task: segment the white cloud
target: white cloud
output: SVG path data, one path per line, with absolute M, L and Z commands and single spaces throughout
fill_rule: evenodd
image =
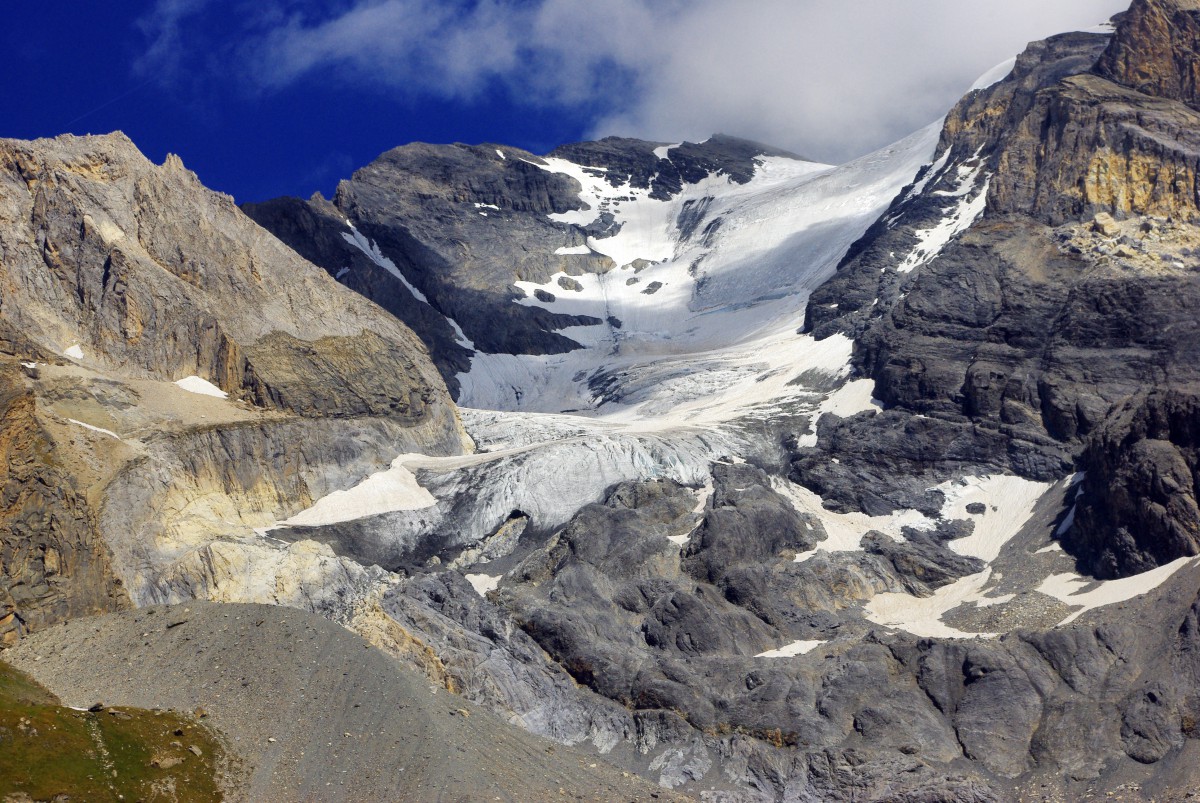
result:
M 482 92 L 504 86 L 520 104 L 556 107 L 590 121 L 594 135 L 619 134 L 668 141 L 702 138 L 717 131 L 753 138 L 828 160 L 843 160 L 891 141 L 943 114 L 979 74 L 1020 50 L 1027 41 L 1100 22 L 1127 5 L 1121 0 L 852 0 L 690 0 L 348 0 L 337 5 L 300 0 L 257 3 L 254 12 L 238 0 L 225 0 L 240 12 L 222 58 L 212 57 L 213 43 L 184 41 L 188 20 L 220 3 L 213 0 L 163 0 L 143 24 L 152 41 L 142 65 L 147 71 L 188 59 L 187 48 L 208 49 L 207 68 L 215 62 L 250 78 L 256 90 L 271 91 L 318 76 L 418 97 L 428 95 L 470 102 Z
M 659 139 L 703 136 L 714 131 L 734 133 L 791 148 L 827 160 L 841 160 L 888 143 L 942 115 L 984 71 L 1021 50 L 1026 42 L 1058 32 L 1092 26 L 1124 7 L 1122 0 L 1006 0 L 1002 3 L 973 0 L 858 0 L 843 3 L 764 0 L 751 4 L 730 0 L 709 0 L 697 6 L 664 35 L 663 48 L 668 55 L 629 104 L 598 121 L 595 133 L 626 132 Z

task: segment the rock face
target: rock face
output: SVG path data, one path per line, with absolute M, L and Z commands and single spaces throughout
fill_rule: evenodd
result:
M 210 192 L 174 157 L 155 167 L 123 135 L 0 143 L 0 340 L 3 384 L 0 441 L 5 455 L 2 567 L 5 639 L 68 618 L 162 598 L 221 597 L 290 602 L 329 611 L 341 582 L 365 595 L 377 574 L 342 562 L 311 544 L 283 550 L 258 542 L 253 530 L 297 512 L 318 496 L 353 485 L 405 449 L 454 454 L 469 446 L 443 383 L 417 336 L 372 303 L 342 287 L 242 214 L 228 197 Z
M 7 140 L 0 143 L 0 241 L 7 259 L 0 309 L 7 322 L 27 338 L 60 355 L 73 345 L 99 364 L 136 375 L 172 380 L 199 374 L 222 389 L 265 406 L 313 415 L 403 414 L 418 422 L 424 405 L 443 393 L 439 379 L 428 371 L 421 341 L 369 302 L 345 292 L 239 212 L 230 198 L 207 191 L 175 156 L 156 168 L 122 135 L 23 142 Z M 318 401 L 298 390 L 297 373 L 326 379 L 328 398 Z M 337 305 L 338 315 L 322 314 Z
M 69 469 L 71 455 L 42 428 L 36 417 L 37 400 L 25 385 L 24 377 L 13 360 L 0 361 L 0 530 L 0 645 L 9 646 L 25 633 L 38 630 L 51 623 L 125 607 L 129 602 L 112 570 L 107 549 L 97 529 L 95 513 Z
M 743 466 L 718 466 L 711 499 L 701 513 L 693 512 L 694 494 L 668 481 L 618 485 L 604 504 L 584 509 L 567 527 L 505 575 L 499 590 L 483 598 L 452 572 L 414 576 L 388 593 L 382 606 L 418 646 L 405 648 L 416 658 L 426 646 L 439 659 L 426 670 L 448 687 L 508 712 L 527 727 L 570 743 L 591 743 L 604 751 L 628 743 L 662 784 L 693 793 L 724 783 L 743 791 L 732 799 L 1007 801 L 1009 790 L 1033 790 L 1054 800 L 1071 800 L 1127 783 L 1140 785 L 1149 799 L 1165 799 L 1195 784 L 1196 568 L 1186 570 L 1176 583 L 1092 622 L 1049 630 L 1019 630 L 996 640 L 921 639 L 864 627 L 853 615 L 853 595 L 870 596 L 869 585 L 900 589 L 923 578 L 922 595 L 943 582 L 917 562 L 939 538 L 964 537 L 951 526 L 916 539 L 907 551 L 885 537 L 868 536 L 865 552 L 810 557 L 803 565 L 780 561 L 778 552 L 808 546 L 823 534 L 802 524 L 790 528 L 781 508 L 776 528 L 741 529 L 738 522 L 752 510 L 761 524 L 775 507 L 761 471 Z M 758 655 L 754 651 L 799 638 L 805 649 Z M 693 530 L 685 546 L 670 542 L 672 533 Z M 720 547 L 736 541 L 745 547 L 734 556 Z
M 807 326 L 820 338 L 841 331 L 857 336 L 855 365 L 875 382 L 875 396 L 891 408 L 886 415 L 828 424 L 827 451 L 797 454 L 793 475 L 847 509 L 880 510 L 911 505 L 916 488 L 877 491 L 891 473 L 939 480 L 971 466 L 1045 479 L 1067 474 L 1086 438 L 1105 421 L 1111 407 L 1147 388 L 1185 385 L 1198 380 L 1200 337 L 1194 312 L 1200 300 L 1200 280 L 1189 257 L 1197 208 L 1196 177 L 1200 116 L 1163 82 L 1134 80 L 1145 69 L 1131 65 L 1136 51 L 1163 76 L 1164 62 L 1196 65 L 1195 54 L 1184 45 L 1195 23 L 1193 10 L 1170 3 L 1139 2 L 1122 18 L 1114 37 L 1073 33 L 1032 45 L 1018 60 L 1011 75 L 994 86 L 969 94 L 948 116 L 936 161 L 917 182 L 922 192 L 902 194 L 880 224 L 853 248 L 835 278 L 812 295 Z M 1168 26 L 1175 38 L 1144 39 L 1151 19 Z M 1123 574 L 1158 563 L 1149 558 L 1124 564 Z M 841 462 L 833 465 L 822 454 L 837 454 Z M 1179 44 L 1164 56 L 1164 42 Z
M 1200 108 L 1200 5 L 1193 0 L 1135 0 L 1124 18 L 1116 35 L 1096 66 L 1096 72 L 1103 77 L 1144 94 L 1181 101 L 1195 109 Z
M 1139 573 L 1179 558 L 1200 554 L 1200 409 L 1200 395 L 1173 390 L 1139 394 L 1120 406 L 1090 438 L 1079 464 L 1085 474 L 1076 503 L 1073 525 L 1063 538 L 1090 574 L 1106 579 Z

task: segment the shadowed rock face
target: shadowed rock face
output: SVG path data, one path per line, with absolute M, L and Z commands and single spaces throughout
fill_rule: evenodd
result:
M 578 185 L 568 177 L 540 169 L 541 158 L 519 150 L 485 146 L 412 144 L 389 151 L 339 185 L 332 203 L 316 198 L 305 204 L 286 198 L 245 207 L 248 214 L 351 286 L 381 304 L 429 338 L 444 375 L 451 377 L 465 366 L 463 345 L 454 345 L 453 331 L 441 316 L 456 320 L 470 342 L 481 351 L 507 353 L 560 353 L 578 347 L 575 342 L 553 331 L 582 322 L 576 318 L 511 303 L 522 294 L 511 285 L 519 279 L 543 282 L 559 270 L 579 271 L 582 258 L 552 255 L 557 246 L 582 244 L 584 235 L 545 216 L 579 208 Z M 429 302 L 414 301 L 412 293 L 384 269 L 354 254 L 342 235 L 351 232 L 347 220 L 372 242 Z M 601 272 L 612 262 L 596 254 L 586 269 Z M 297 224 L 297 216 L 307 218 L 308 224 Z M 315 238 L 305 228 L 315 227 Z
M 1200 497 L 1200 395 L 1178 391 L 1158 391 L 1136 396 L 1118 407 L 1090 439 L 1079 463 L 1085 475 L 1076 504 L 1075 523 L 1062 538 L 1087 572 L 1103 579 L 1139 573 L 1179 558 L 1200 554 L 1200 510 L 1196 500 Z

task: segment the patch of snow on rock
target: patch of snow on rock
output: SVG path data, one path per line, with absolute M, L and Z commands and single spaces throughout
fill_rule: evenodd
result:
M 1041 483 L 1014 476 L 997 475 L 988 477 L 968 477 L 936 486 L 947 498 L 941 514 L 947 520 L 966 519 L 974 521 L 974 530 L 970 536 L 954 540 L 949 543 L 950 549 L 959 554 L 977 558 L 989 563 L 997 558 L 1004 546 L 1019 530 L 1029 518 L 1037 501 L 1053 487 L 1053 483 Z M 974 503 L 983 503 L 987 510 L 982 516 L 972 516 L 965 508 Z
M 952 519 L 968 518 L 976 522 L 973 535 L 949 542 L 950 548 L 959 554 L 971 556 L 990 562 L 996 559 L 1005 545 L 1020 531 L 1031 517 L 1038 501 L 1053 488 L 1053 484 L 1034 482 L 1011 476 L 969 477 L 962 481 L 936 486 L 948 497 L 942 516 Z M 999 634 L 965 632 L 949 626 L 941 620 L 946 614 L 964 604 L 987 607 L 1012 601 L 1013 595 L 998 597 L 988 596 L 987 589 L 992 579 L 991 566 L 981 572 L 964 577 L 924 598 L 905 593 L 891 592 L 876 595 L 863 607 L 867 619 L 878 624 L 903 630 L 919 637 L 938 638 L 957 638 L 994 637 Z M 975 502 L 981 502 L 987 506 L 987 512 L 981 517 L 967 515 L 965 507 Z
M 990 176 L 984 180 L 982 188 L 976 190 L 976 184 L 982 169 L 982 165 L 972 169 L 960 168 L 959 185 L 954 191 L 940 193 L 949 197 L 961 197 L 958 204 L 946 214 L 940 222 L 930 229 L 919 230 L 914 233 L 919 243 L 897 268 L 900 273 L 907 273 L 934 260 L 954 238 L 966 231 L 985 210 L 990 182 Z
M 1061 622 L 1059 626 L 1070 624 L 1085 613 L 1097 608 L 1130 600 L 1154 590 L 1168 580 L 1181 568 L 1200 559 L 1184 557 L 1143 573 L 1129 577 L 1115 580 L 1099 581 L 1072 573 L 1057 574 L 1046 579 L 1036 590 L 1071 606 L 1081 606 Z
M 354 487 L 344 491 L 336 491 L 320 499 L 311 507 L 286 520 L 283 524 L 295 526 L 317 526 L 334 524 L 397 511 L 425 509 L 436 505 L 436 499 L 418 483 L 415 476 L 403 464 L 406 460 L 413 459 L 414 455 L 401 455 L 394 460 L 390 468 L 371 475 Z
M 399 280 L 417 300 L 428 305 L 428 298 L 406 278 L 392 260 L 384 255 L 375 242 L 362 235 L 352 224 L 346 223 L 350 230 L 342 234 L 344 240 L 357 248 L 365 254 L 377 265 L 385 270 Z M 455 330 L 457 342 L 465 348 L 474 350 L 474 343 L 467 338 L 456 321 L 447 317 L 447 321 Z
M 109 430 L 74 419 L 66 419 L 71 423 L 75 424 L 89 430 L 118 440 L 122 440 L 118 434 Z
M 882 403 L 873 398 L 874 380 L 868 379 L 861 379 L 848 382 L 828 396 L 820 405 L 811 420 L 809 431 L 797 438 L 798 445 L 804 447 L 815 447 L 818 441 L 817 428 L 820 418 L 829 413 L 842 418 L 851 417 L 861 412 L 876 412 L 882 408 Z
M 818 640 L 816 641 L 806 641 L 802 640 L 793 642 L 778 649 L 764 652 L 756 655 L 757 658 L 788 658 L 809 653 L 827 642 Z
M 495 576 L 484 574 L 466 574 L 464 577 L 481 597 L 486 595 L 489 592 L 497 588 L 503 576 Z
M 855 552 L 861 550 L 860 541 L 871 530 L 879 531 L 896 540 L 901 540 L 904 527 L 931 529 L 936 523 L 917 510 L 901 510 L 886 516 L 870 516 L 862 512 L 838 513 L 825 509 L 820 496 L 804 487 L 781 478 L 772 478 L 772 488 L 789 500 L 798 512 L 817 517 L 825 528 L 828 538 L 817 545 L 813 550 L 797 555 L 795 562 L 802 563 L 820 552 Z
M 196 394 L 209 396 L 223 399 L 228 397 L 228 394 L 210 382 L 196 375 L 191 375 L 175 382 L 174 384 L 186 391 Z

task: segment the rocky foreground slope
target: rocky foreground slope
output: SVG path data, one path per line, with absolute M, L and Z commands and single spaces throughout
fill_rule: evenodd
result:
M 400 665 L 348 631 L 314 614 L 274 606 L 194 603 L 184 606 L 159 606 L 71 622 L 31 636 L 5 656 L 56 691 L 67 704 L 85 707 L 101 700 L 110 706 L 142 705 L 205 713 L 205 722 L 220 730 L 237 761 L 235 778 L 224 799 L 232 801 L 371 801 L 388 800 L 619 801 L 679 799 L 597 759 L 529 735 L 433 685 L 422 674 Z

